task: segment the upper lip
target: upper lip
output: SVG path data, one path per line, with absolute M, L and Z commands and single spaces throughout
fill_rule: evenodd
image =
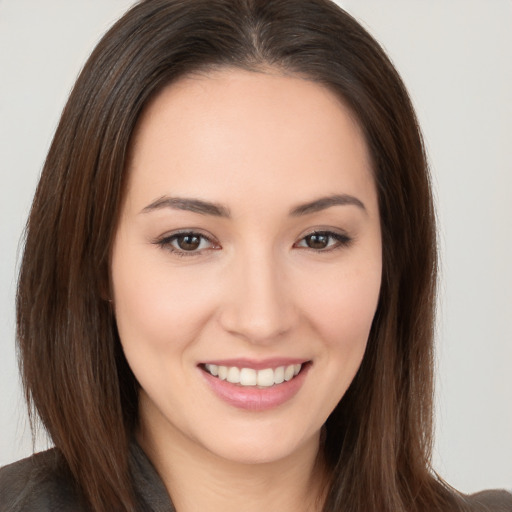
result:
M 229 367 L 248 368 L 258 370 L 270 368 L 277 368 L 281 366 L 287 366 L 297 364 L 303 364 L 309 361 L 309 360 L 303 358 L 281 357 L 275 357 L 262 360 L 258 360 L 247 358 L 240 358 L 222 359 L 210 360 L 201 362 L 201 366 L 206 364 Z

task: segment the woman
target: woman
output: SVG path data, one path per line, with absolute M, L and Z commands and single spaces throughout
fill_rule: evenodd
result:
M 510 509 L 511 497 L 504 492 L 466 498 L 449 489 L 429 471 L 432 405 L 432 329 L 436 266 L 434 221 L 426 161 L 415 117 L 403 85 L 379 46 L 356 22 L 329 1 L 193 1 L 148 0 L 135 6 L 104 37 L 87 63 L 68 102 L 49 153 L 30 216 L 18 295 L 18 336 L 27 396 L 58 448 L 2 470 L 0 478 L 4 510 L 58 509 L 127 510 L 172 510 L 223 509 L 266 507 L 283 510 L 461 510 Z

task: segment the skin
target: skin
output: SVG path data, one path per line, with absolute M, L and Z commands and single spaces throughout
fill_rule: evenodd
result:
M 225 69 L 183 79 L 163 90 L 146 109 L 137 126 L 128 167 L 129 178 L 112 255 L 113 302 L 121 341 L 128 361 L 141 386 L 139 442 L 154 463 L 180 512 L 196 511 L 313 510 L 320 508 L 323 473 L 319 456 L 320 429 L 349 386 L 361 362 L 377 304 L 381 280 L 381 238 L 377 196 L 366 144 L 358 125 L 342 102 L 323 86 L 296 76 Z M 274 357 L 289 357 L 311 362 L 299 390 L 289 401 L 265 411 L 243 410 L 220 399 L 207 384 L 201 362 L 242 357 L 257 361 Z M 221 205 L 230 217 L 213 215 L 160 205 L 163 196 L 199 199 Z M 330 205 L 298 216 L 289 214 L 296 206 L 334 195 L 350 195 L 362 204 Z M 201 235 L 199 247 L 186 253 L 173 235 L 183 230 Z M 325 246 L 311 246 L 314 231 L 339 233 L 342 243 L 331 234 L 321 239 Z

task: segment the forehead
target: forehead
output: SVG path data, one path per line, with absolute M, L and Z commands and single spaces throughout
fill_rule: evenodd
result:
M 351 112 L 335 94 L 320 84 L 296 76 L 225 69 L 205 74 L 186 77 L 168 86 L 156 96 L 143 113 L 134 133 L 128 170 L 130 183 L 136 188 L 138 196 L 149 197 L 160 194 L 205 194 L 217 200 L 248 194 L 261 194 L 286 200 L 286 183 L 295 190 L 294 200 L 307 189 L 309 195 L 331 193 L 325 188 L 335 186 L 356 189 L 372 186 L 373 180 L 366 143 L 358 124 Z M 339 190 L 348 193 L 357 190 Z

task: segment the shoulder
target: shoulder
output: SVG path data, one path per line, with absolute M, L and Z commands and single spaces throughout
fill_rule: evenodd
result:
M 486 490 L 471 495 L 467 497 L 468 501 L 471 506 L 471 510 L 477 512 L 512 512 L 512 493 L 504 490 Z
M 62 458 L 57 450 L 52 449 L 0 468 L 0 512 L 57 511 L 63 512 L 80 510 L 78 495 L 74 487 L 73 480 Z

